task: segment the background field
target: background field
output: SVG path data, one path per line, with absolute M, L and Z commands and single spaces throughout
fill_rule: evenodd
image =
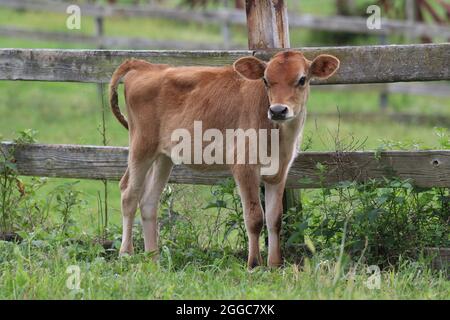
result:
M 149 263 L 149 257 L 142 253 L 130 258 L 116 259 L 115 254 L 104 253 L 99 246 L 63 245 L 59 236 L 36 228 L 36 233 L 25 235 L 28 240 L 20 245 L 0 242 L 0 298 L 280 298 L 449 298 L 450 284 L 444 278 L 407 261 L 400 263 L 398 269 L 385 271 L 382 275 L 382 286 L 380 290 L 369 290 L 365 284 L 368 276 L 364 268 L 358 269 L 354 280 L 339 277 L 339 269 L 332 260 L 328 266 L 316 256 L 310 261 L 311 269 L 302 269 L 293 262 L 282 270 L 270 271 L 262 269 L 250 274 L 245 271 L 243 260 L 231 252 L 211 252 L 202 257 L 188 256 L 178 259 L 181 254 L 163 250 L 160 266 Z M 379 110 L 379 92 L 336 92 L 320 91 L 313 87 L 308 106 L 309 115 L 305 131 L 308 150 L 334 150 L 337 130 L 343 139 L 365 141 L 360 147 L 370 151 L 382 146 L 395 149 L 402 148 L 440 148 L 434 123 L 404 122 L 393 120 L 389 113 L 400 112 L 418 116 L 431 116 L 442 119 L 440 126 L 450 117 L 450 99 L 430 96 L 390 94 L 387 111 Z M 0 138 L 10 140 L 17 136 L 18 131 L 31 128 L 37 131 L 37 140 L 42 143 L 103 144 L 99 129 L 102 122 L 102 104 L 95 84 L 0 81 Z M 220 26 L 184 23 L 160 19 L 122 18 L 107 18 L 105 22 L 105 34 L 117 36 L 145 36 L 154 39 L 221 42 Z M 98 193 L 103 191 L 103 183 L 98 181 L 80 181 L 75 187 L 83 201 L 71 214 L 70 237 L 95 238 L 98 234 Z M 0 8 L 0 24 L 55 31 L 93 34 L 94 26 L 92 18 L 83 17 L 81 31 L 69 31 L 65 29 L 65 14 L 23 12 Z M 218 208 L 201 209 L 214 200 L 212 187 L 192 186 L 172 186 L 180 196 L 175 200 L 174 209 L 187 214 L 189 221 L 200 226 L 207 224 L 205 217 L 213 217 Z M 119 238 L 121 225 L 120 198 L 117 183 L 111 181 L 108 185 L 109 229 L 110 237 Z M 0 47 L 9 48 L 90 48 L 86 45 L 38 41 L 0 37 Z M 108 145 L 127 146 L 127 133 L 107 109 L 106 122 Z M 293 47 L 317 45 L 327 45 L 316 38 L 313 31 L 291 29 L 291 42 Z M 82 272 L 82 291 L 71 291 L 66 288 L 66 267 L 71 264 L 80 265 Z M 308 13 L 326 15 L 335 12 L 331 1 L 303 0 L 301 9 Z M 45 200 L 53 189 L 70 181 L 61 179 L 49 179 L 34 197 Z M 233 41 L 246 45 L 246 32 L 244 28 L 232 27 Z M 358 120 L 339 118 L 339 113 L 367 113 Z M 375 37 L 358 37 L 355 44 L 373 44 L 379 40 Z M 171 239 L 180 252 L 189 251 L 190 241 L 177 243 L 177 239 Z M 301 195 L 306 203 L 318 191 L 308 191 Z M 403 39 L 394 36 L 387 39 L 391 43 L 404 43 Z M 56 225 L 61 218 L 52 209 L 50 214 Z M 372 117 L 373 112 L 381 115 L 376 118 Z M 174 244 L 165 239 L 167 246 Z

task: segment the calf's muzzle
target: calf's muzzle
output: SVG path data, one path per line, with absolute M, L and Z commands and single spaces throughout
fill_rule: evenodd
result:
M 268 114 L 269 115 L 269 119 L 274 120 L 283 121 L 281 120 L 286 120 L 289 112 L 289 108 L 285 105 L 281 104 L 276 104 L 270 106 Z

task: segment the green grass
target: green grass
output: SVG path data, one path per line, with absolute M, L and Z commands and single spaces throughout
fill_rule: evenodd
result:
M 170 263 L 170 253 L 162 253 L 161 264 L 154 264 L 147 255 L 141 254 L 130 257 L 106 259 L 99 256 L 101 249 L 94 247 L 81 249 L 75 245 L 65 247 L 57 245 L 42 248 L 42 243 L 36 241 L 18 245 L 0 242 L 0 299 L 173 299 L 406 299 L 449 299 L 450 283 L 441 276 L 434 274 L 414 263 L 404 263 L 398 271 L 382 271 L 379 289 L 370 285 L 370 273 L 366 273 L 366 267 L 362 265 L 353 277 L 348 273 L 336 278 L 334 265 L 315 259 L 308 262 L 307 267 L 302 269 L 295 265 L 290 265 L 278 270 L 259 268 L 249 274 L 240 260 L 226 255 L 213 261 L 208 265 L 189 264 L 174 270 Z M 77 266 L 80 271 L 80 290 L 71 290 L 66 285 L 67 281 L 74 283 L 68 278 L 74 273 L 66 272 L 69 266 Z
M 335 272 L 333 267 L 323 268 L 324 260 L 316 256 L 305 269 L 292 263 L 279 270 L 268 270 L 261 268 L 252 273 L 246 271 L 243 259 L 225 252 L 210 253 L 214 258 L 187 257 L 188 263 L 181 263 L 174 258 L 180 253 L 163 251 L 159 265 L 150 262 L 149 257 L 141 253 L 135 256 L 121 259 L 92 245 L 69 245 L 61 238 L 40 234 L 38 230 L 20 245 L 0 241 L 0 299 L 82 298 L 87 299 L 120 298 L 199 299 L 204 298 L 285 299 L 333 299 L 337 298 L 354 299 L 374 298 L 379 299 L 449 299 L 450 284 L 440 275 L 431 272 L 420 264 L 404 263 L 395 271 L 383 271 L 380 290 L 369 290 L 365 284 L 369 275 L 361 265 L 354 280 L 339 278 L 334 285 Z M 0 135 L 4 141 L 14 138 L 17 131 L 32 127 L 38 131 L 38 141 L 44 143 L 102 144 L 98 128 L 101 122 L 101 105 L 96 86 L 91 84 L 0 81 Z M 338 117 L 323 117 L 321 113 L 349 112 L 378 112 L 378 92 L 321 92 L 313 88 L 307 109 L 310 113 L 305 130 L 305 136 L 313 138 L 310 150 L 331 150 L 334 146 L 330 138 L 338 127 Z M 156 39 L 221 42 L 220 26 L 188 24 L 158 19 L 144 19 L 108 18 L 105 22 L 106 36 L 139 36 Z M 432 126 L 398 123 L 386 117 L 380 121 L 369 120 L 362 122 L 341 120 L 340 131 L 343 137 L 353 136 L 359 140 L 366 140 L 365 149 L 375 149 L 385 140 L 417 142 L 426 147 L 439 148 Z M 91 18 L 83 18 L 81 31 L 69 31 L 65 29 L 65 16 L 51 13 L 28 13 L 0 9 L 0 24 L 53 31 L 93 34 L 94 26 Z M 96 236 L 97 212 L 97 193 L 103 189 L 100 181 L 82 181 L 76 186 L 86 203 L 74 212 L 72 236 L 91 239 Z M 389 109 L 393 111 L 444 116 L 450 116 L 450 99 L 392 94 L 389 100 Z M 192 217 L 194 224 L 206 223 L 209 211 L 202 209 L 210 198 L 210 187 L 192 186 L 176 186 L 180 192 L 176 205 L 198 213 Z M 0 37 L 1 47 L 32 48 L 84 48 L 95 47 L 76 43 L 62 43 Z M 112 236 L 120 232 L 121 225 L 119 191 L 116 181 L 109 184 L 110 227 Z M 106 116 L 108 145 L 123 146 L 128 142 L 127 133 L 108 110 Z M 78 265 L 82 271 L 81 292 L 70 291 L 65 285 L 68 275 L 65 269 L 70 265 Z M 292 46 L 320 45 L 311 31 L 290 30 Z M 305 1 L 300 6 L 304 12 L 326 15 L 334 11 L 329 1 Z M 68 180 L 62 179 L 48 179 L 48 184 L 35 196 L 44 200 L 50 191 Z M 233 27 L 233 41 L 246 45 L 246 30 L 241 27 Z M 52 209 L 53 220 L 57 226 L 60 216 Z M 176 247 L 182 252 L 191 249 L 187 247 Z

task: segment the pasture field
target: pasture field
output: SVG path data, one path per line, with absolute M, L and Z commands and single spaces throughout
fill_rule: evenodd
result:
M 0 243 L 1 274 L 0 283 L 0 299 L 201 299 L 449 299 L 450 284 L 445 278 L 434 275 L 415 264 L 405 264 L 396 271 L 382 272 L 380 289 L 370 289 L 368 275 L 363 268 L 352 278 L 341 277 L 336 283 L 333 266 L 323 266 L 302 270 L 295 264 L 289 265 L 280 270 L 271 271 L 261 268 L 249 274 L 242 261 L 221 252 L 215 252 L 209 260 L 189 263 L 183 266 L 173 264 L 168 256 L 163 256 L 159 265 L 151 263 L 148 256 L 141 254 L 121 259 L 101 257 L 101 251 L 98 247 L 82 248 L 75 246 L 62 246 L 57 242 L 44 248 L 26 244 L 19 246 L 7 243 Z M 81 274 L 80 290 L 69 290 L 65 284 L 70 274 L 66 273 L 68 266 L 79 266 Z M 318 266 L 320 261 L 312 261 L 311 265 Z
M 239 205 L 230 186 L 213 187 L 185 185 L 171 185 L 165 193 L 161 209 L 161 259 L 156 265 L 143 250 L 138 215 L 136 221 L 135 240 L 136 256 L 117 258 L 117 251 L 121 232 L 120 196 L 117 182 L 108 182 L 108 225 L 106 238 L 113 240 L 113 249 L 107 251 L 95 241 L 104 237 L 106 231 L 100 220 L 104 220 L 103 185 L 102 181 L 78 181 L 63 179 L 20 178 L 31 193 L 24 198 L 16 213 L 15 227 L 24 240 L 20 243 L 0 241 L 0 299 L 327 299 L 450 299 L 450 283 L 444 274 L 429 269 L 429 260 L 418 252 L 412 260 L 407 242 L 428 246 L 450 244 L 448 221 L 450 208 L 444 204 L 450 198 L 448 189 L 417 191 L 410 188 L 404 194 L 395 186 L 388 190 L 347 188 L 355 204 L 347 207 L 344 215 L 333 205 L 346 197 L 337 191 L 307 190 L 302 191 L 303 212 L 291 212 L 285 222 L 289 229 L 284 240 L 290 244 L 284 250 L 292 250 L 284 267 L 278 270 L 269 270 L 263 266 L 250 273 L 245 268 L 245 243 L 243 239 Z M 378 106 L 379 93 L 375 92 L 325 92 L 311 88 L 303 149 L 313 150 L 358 149 L 435 149 L 450 148 L 448 129 L 418 122 L 406 123 L 393 120 L 388 112 L 450 117 L 450 98 L 390 94 L 388 110 L 383 117 L 358 121 L 338 118 L 339 113 L 383 113 Z M 23 130 L 34 129 L 38 143 L 102 144 L 102 104 L 95 84 L 0 81 L 0 140 L 13 140 Z M 370 245 L 354 252 L 349 249 L 352 245 L 341 241 L 347 227 L 348 216 L 359 215 L 365 207 L 363 196 L 376 202 L 394 203 L 391 216 L 385 213 L 375 221 L 376 227 L 396 234 L 391 240 L 399 242 L 389 259 L 375 259 Z M 127 36 L 142 36 L 142 30 L 148 38 L 158 39 L 221 42 L 221 32 L 219 26 L 188 24 L 164 20 L 112 18 L 105 21 L 106 35 Z M 0 24 L 64 32 L 65 16 L 51 13 L 34 13 L 0 9 Z M 90 48 L 85 45 L 0 37 L 0 48 Z M 127 133 L 109 111 L 105 94 L 105 120 L 107 145 L 126 146 L 128 141 Z M 307 220 L 312 226 L 322 213 L 339 216 L 330 237 L 317 236 L 311 231 L 299 231 Z M 409 238 L 416 230 L 405 231 L 415 210 L 422 210 L 425 227 L 419 230 L 425 237 L 424 241 Z M 291 32 L 292 44 L 317 45 L 311 31 Z M 328 14 L 333 10 L 322 1 L 305 1 L 305 8 L 312 13 Z M 79 290 L 67 287 L 70 265 L 80 269 L 81 281 Z M 366 271 L 369 264 L 381 265 L 380 285 L 374 289 L 371 274 Z M 233 27 L 233 41 L 245 45 L 247 32 L 243 28 Z M 81 32 L 92 34 L 95 26 L 90 18 L 84 18 Z M 357 39 L 358 43 L 376 43 L 376 39 Z M 368 235 L 376 230 L 366 226 Z M 439 219 L 430 215 L 438 211 Z

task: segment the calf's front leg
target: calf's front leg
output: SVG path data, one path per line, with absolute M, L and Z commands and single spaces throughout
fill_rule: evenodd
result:
M 265 192 L 266 220 L 268 232 L 268 241 L 269 245 L 268 252 L 268 267 L 277 267 L 281 266 L 283 262 L 281 254 L 280 235 L 282 221 L 283 203 L 282 203 L 285 184 L 285 178 L 283 181 L 277 184 L 273 184 L 265 183 Z
M 263 213 L 259 193 L 259 187 L 260 181 L 258 171 L 254 168 L 250 166 L 239 165 L 234 168 L 233 173 L 236 183 L 238 187 L 243 207 L 245 224 L 248 236 L 248 268 L 251 269 L 262 264 L 262 260 L 259 245 L 259 239 L 263 224 Z

